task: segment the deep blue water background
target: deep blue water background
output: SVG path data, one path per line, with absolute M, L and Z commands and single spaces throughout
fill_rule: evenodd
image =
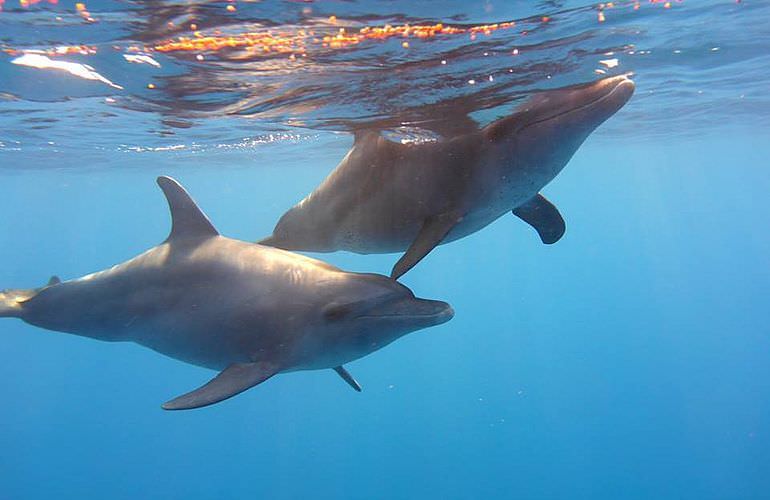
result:
M 666 67 L 668 55 L 620 68 L 637 72 L 638 92 L 629 105 L 590 138 L 559 177 L 543 191 L 560 209 L 569 227 L 563 240 L 548 248 L 518 219 L 506 216 L 479 233 L 436 250 L 402 280 L 420 296 L 445 300 L 455 306 L 456 318 L 444 325 L 415 333 L 348 367 L 365 388 L 357 395 L 330 371 L 285 374 L 225 403 L 199 411 L 164 413 L 159 404 L 206 381 L 212 374 L 131 344 L 109 344 L 41 330 L 11 319 L 2 321 L 0 376 L 0 499 L 73 498 L 622 498 L 761 499 L 770 497 L 770 265 L 767 99 L 766 29 L 754 24 L 719 25 L 728 14 L 742 20 L 733 1 L 676 4 L 681 19 L 700 19 L 685 26 L 668 23 L 662 10 L 650 11 L 636 26 L 689 40 L 710 55 L 715 37 L 722 48 L 718 63 L 692 56 L 690 66 Z M 55 274 L 67 280 L 118 263 L 165 239 L 169 226 L 168 208 L 153 179 L 163 173 L 180 179 L 224 235 L 252 241 L 269 233 L 281 213 L 317 185 L 347 151 L 351 136 L 322 127 L 288 130 L 284 121 L 265 124 L 221 115 L 184 116 L 196 126 L 159 135 L 160 112 L 104 104 L 99 85 L 40 72 L 39 88 L 61 88 L 61 80 L 89 95 L 63 101 L 55 93 L 24 97 L 19 67 L 0 59 L 0 90 L 12 96 L 0 106 L 0 287 L 35 287 Z M 319 256 L 348 270 L 387 272 L 397 256 L 337 253 Z M 28 36 L 27 11 L 8 12 L 0 15 L 7 45 L 39 46 L 50 38 Z M 409 5 L 380 3 L 325 6 L 330 11 L 403 12 Z M 524 14 L 468 8 L 471 21 L 506 20 Z M 351 112 L 327 103 L 314 118 L 318 122 Z M 768 10 L 766 2 L 744 2 L 754 18 Z M 585 19 L 567 16 L 572 25 L 594 27 L 594 12 Z M 520 8 L 530 14 L 549 12 L 549 3 Z M 741 50 L 729 51 L 730 40 L 744 40 Z M 93 123 L 106 108 L 114 115 Z

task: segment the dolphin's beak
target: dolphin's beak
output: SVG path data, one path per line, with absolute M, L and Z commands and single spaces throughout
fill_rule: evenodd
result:
M 623 107 L 633 94 L 635 89 L 635 83 L 626 75 L 620 75 L 603 79 L 588 85 L 585 89 L 577 92 L 578 96 L 575 100 L 575 107 L 570 111 L 576 111 L 582 108 L 601 108 L 601 112 L 605 117 L 609 117 Z
M 411 311 L 411 316 L 415 318 L 424 319 L 430 321 L 432 326 L 444 323 L 452 319 L 454 315 L 454 310 L 448 303 L 441 301 L 422 299 L 412 299 Z
M 559 118 L 565 120 L 570 118 L 566 115 L 580 115 L 580 119 L 601 122 L 607 119 L 623 107 L 633 94 L 635 87 L 634 82 L 624 75 L 605 78 L 588 84 L 545 92 L 534 97 L 522 111 L 527 114 L 529 119 L 525 121 L 525 127 Z
M 536 128 L 542 130 L 557 130 L 564 137 L 572 127 L 586 135 L 619 110 L 632 96 L 635 86 L 626 74 L 602 79 L 590 83 L 540 92 L 518 107 L 514 113 L 491 124 L 485 130 L 485 135 L 488 140 L 495 141 L 515 137 L 527 128 Z
M 366 316 L 374 316 L 407 322 L 414 327 L 421 328 L 442 324 L 450 320 L 454 315 L 454 310 L 447 302 L 410 297 L 406 297 L 385 304 L 367 312 Z

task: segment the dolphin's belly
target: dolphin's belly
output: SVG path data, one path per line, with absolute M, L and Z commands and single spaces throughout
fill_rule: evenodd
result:
M 226 329 L 206 321 L 188 321 L 170 314 L 168 318 L 156 318 L 135 326 L 133 341 L 169 357 L 191 364 L 215 370 L 221 370 L 233 363 L 254 361 L 254 355 L 267 347 L 265 340 L 257 329 L 248 337 L 244 337 L 241 333 Z
M 491 207 L 483 207 L 485 208 L 469 212 L 455 227 L 440 244 L 452 242 L 470 235 L 484 228 L 508 212 L 508 210 L 492 210 Z
M 337 247 L 340 249 L 362 254 L 402 252 L 412 243 L 422 227 L 424 218 L 398 217 L 398 222 L 392 223 L 395 217 L 389 221 L 375 221 L 367 222 L 367 217 L 356 220 L 350 218 L 338 228 L 338 235 L 336 241 Z
M 216 296 L 221 290 L 212 289 L 208 294 L 167 288 L 163 293 L 153 293 L 147 290 L 110 295 L 106 293 L 102 294 L 103 303 L 96 307 L 90 307 L 87 301 L 74 300 L 50 301 L 45 306 L 45 314 L 28 314 L 27 321 L 41 327 L 107 341 L 132 341 L 175 359 L 207 368 L 220 370 L 233 363 L 254 361 L 262 353 L 273 352 L 281 342 L 279 337 L 282 332 L 278 312 L 263 311 L 271 305 L 258 297 L 240 299 Z M 260 314 L 244 314 L 240 305 L 249 301 Z M 62 313 L 63 306 L 76 313 L 69 317 Z
M 422 227 L 425 220 L 441 202 L 434 193 L 427 191 L 420 192 L 401 190 L 394 186 L 385 186 L 381 192 L 373 193 L 367 199 L 359 199 L 355 204 L 351 204 L 343 216 L 335 219 L 334 242 L 337 248 L 363 254 L 399 252 L 405 250 L 412 242 Z
M 336 246 L 340 249 L 363 254 L 403 252 L 410 246 L 419 233 L 426 219 L 437 212 L 436 207 L 445 207 L 448 203 L 444 200 L 430 199 L 436 196 L 436 192 L 427 194 L 426 200 L 420 200 L 418 195 L 391 196 L 386 198 L 373 198 L 358 206 L 352 208 L 338 224 Z M 488 183 L 485 187 L 474 190 L 467 203 L 466 213 L 441 244 L 460 239 L 480 230 L 535 196 L 548 180 L 544 177 L 515 175 L 502 177 Z
M 234 363 L 252 362 L 264 359 L 285 359 L 291 356 L 290 348 L 300 336 L 305 334 L 308 320 L 307 305 L 314 302 L 295 287 L 272 284 L 267 286 L 239 285 L 232 280 L 223 279 L 217 286 L 201 286 L 201 292 L 179 295 L 173 302 L 156 314 L 140 320 L 132 331 L 131 340 L 170 357 L 192 364 L 220 370 Z M 254 282 L 259 283 L 259 278 L 254 276 Z
M 403 252 L 413 243 L 423 226 L 426 216 L 422 216 L 418 218 L 401 219 L 396 224 L 375 226 L 355 221 L 355 223 L 341 224 L 339 228 L 340 237 L 337 241 L 338 248 L 357 253 L 363 254 Z M 481 206 L 470 210 L 452 230 L 444 240 L 442 244 L 457 240 L 479 231 L 519 205 L 507 204 L 496 204 L 488 206 Z
M 529 171 L 525 170 L 511 171 L 507 169 L 497 169 L 492 177 L 481 181 L 472 196 L 469 205 L 469 209 L 462 221 L 457 225 L 442 243 L 453 241 L 464 237 L 482 229 L 499 218 L 508 214 L 535 196 L 552 178 L 549 174 L 540 170 Z
M 248 255 L 239 255 L 239 246 L 212 248 L 216 253 L 212 258 L 205 255 L 188 257 L 183 264 L 169 264 L 160 268 L 151 268 L 146 261 L 132 261 L 107 272 L 60 284 L 45 290 L 25 305 L 24 320 L 36 326 L 106 341 L 133 341 L 170 357 L 207 368 L 222 369 L 232 363 L 254 361 L 264 356 L 277 354 L 301 330 L 295 326 L 304 320 L 301 304 L 313 303 L 314 297 L 305 295 L 302 285 L 275 271 L 271 275 L 258 268 L 245 265 Z M 221 262 L 219 254 L 231 256 L 234 260 L 228 263 Z M 293 297 L 297 305 L 285 300 L 286 295 Z

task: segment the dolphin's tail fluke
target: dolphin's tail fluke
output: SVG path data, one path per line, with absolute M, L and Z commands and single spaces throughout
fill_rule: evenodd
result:
M 0 317 L 20 317 L 22 312 L 23 303 L 28 300 L 38 292 L 33 289 L 9 289 L 7 290 L 0 291 Z
M 35 289 L 8 289 L 0 291 L 0 317 L 21 317 L 24 303 L 36 295 L 41 291 L 47 288 L 61 283 L 61 279 L 53 275 L 46 286 Z

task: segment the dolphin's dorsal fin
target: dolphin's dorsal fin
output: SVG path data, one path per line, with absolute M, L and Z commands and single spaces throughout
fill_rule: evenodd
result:
M 172 229 L 166 241 L 170 241 L 182 239 L 203 239 L 215 236 L 219 234 L 208 218 L 199 208 L 187 192 L 174 178 L 162 176 L 156 180 L 166 197 L 172 217 Z
M 23 300 L 26 301 L 32 298 L 36 294 L 46 289 L 61 283 L 61 279 L 57 276 L 53 275 L 45 285 L 37 288 L 32 291 L 35 292 L 31 294 Z
M 162 408 L 168 410 L 181 410 L 198 408 L 217 403 L 234 396 L 250 388 L 263 382 L 280 371 L 280 367 L 276 364 L 268 362 L 256 362 L 252 363 L 236 363 L 229 366 L 208 383 L 197 389 L 163 404 Z

